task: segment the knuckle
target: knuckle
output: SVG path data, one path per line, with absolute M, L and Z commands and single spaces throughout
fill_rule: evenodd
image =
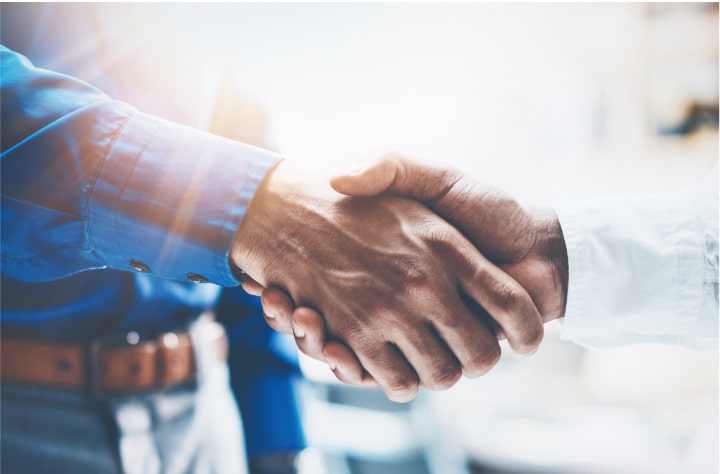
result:
M 460 334 L 467 331 L 469 322 L 465 316 L 461 313 L 442 309 L 432 312 L 433 323 L 437 326 L 441 326 L 447 331 L 456 334 Z
M 387 383 L 387 388 L 388 396 L 391 400 L 399 402 L 405 402 L 410 400 L 415 397 L 418 392 L 419 388 L 418 380 L 414 377 L 403 374 L 400 374 L 390 379 Z
M 499 345 L 497 343 L 493 344 L 487 344 L 479 351 L 466 361 L 463 367 L 463 375 L 472 378 L 478 377 L 483 375 L 490 371 L 498 362 L 501 356 L 501 350 Z
M 432 205 L 436 205 L 439 201 L 453 190 L 455 186 L 464 176 L 459 169 L 445 165 L 440 166 L 434 165 L 429 166 L 404 160 L 399 163 L 402 168 L 402 170 L 411 182 L 416 183 L 417 187 L 416 191 L 422 200 L 427 202 Z M 429 174 L 434 179 L 428 179 Z
M 427 380 L 423 380 L 423 387 L 424 387 L 430 390 L 447 390 L 456 384 L 462 376 L 462 370 L 458 363 L 449 363 L 435 369 Z
M 504 282 L 498 284 L 495 289 L 495 295 L 496 301 L 500 308 L 507 309 L 514 308 L 524 304 L 523 292 L 517 285 Z
M 403 280 L 408 288 L 424 289 L 428 289 L 432 288 L 432 279 L 429 272 L 420 266 L 417 265 L 405 268 L 405 275 Z
M 434 221 L 431 225 L 424 226 L 424 231 L 422 237 L 426 245 L 437 255 L 448 255 L 457 253 L 458 245 L 457 233 L 448 225 L 443 225 Z
M 497 320 L 506 330 L 506 335 L 514 352 L 521 354 L 529 354 L 536 351 L 543 338 L 544 330 L 542 322 L 529 295 L 518 284 L 514 283 L 502 283 L 495 289 L 496 302 L 499 306 L 498 316 L 502 319 Z
M 513 345 L 513 349 L 517 354 L 526 355 L 530 355 L 536 352 L 544 337 L 544 327 L 541 322 L 538 321 L 538 323 L 529 325 L 528 326 L 523 333 L 519 343 Z
M 391 277 L 393 282 L 402 282 L 402 285 L 409 288 L 427 288 L 432 286 L 432 279 L 428 264 L 423 260 L 419 259 L 417 255 L 403 255 L 392 259 L 386 267 L 385 274 Z
M 438 246 L 442 248 L 448 247 L 454 239 L 454 234 L 447 225 L 433 225 L 428 227 L 427 232 L 424 236 L 425 240 L 428 244 Z

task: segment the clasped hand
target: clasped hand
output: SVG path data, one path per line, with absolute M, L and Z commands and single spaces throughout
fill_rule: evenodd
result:
M 358 385 L 380 385 L 391 400 L 404 401 L 414 398 L 419 387 L 435 390 L 452 387 L 462 375 L 475 377 L 488 372 L 500 357 L 499 336 L 506 337 L 512 350 L 525 355 L 535 351 L 543 336 L 543 321 L 563 314 L 563 269 L 556 264 L 565 247 L 553 212 L 524 210 L 513 198 L 498 190 L 484 187 L 451 170 L 387 156 L 362 172 L 332 179 L 332 189 L 324 179 L 300 174 L 289 162 L 280 162 L 266 179 L 253 200 L 236 237 L 231 254 L 232 261 L 248 275 L 243 287 L 256 295 L 264 290 L 263 305 L 267 321 L 273 328 L 286 333 L 294 332 L 299 348 L 312 357 L 329 363 L 340 380 Z

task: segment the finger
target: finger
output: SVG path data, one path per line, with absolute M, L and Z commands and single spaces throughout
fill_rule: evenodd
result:
M 326 331 L 324 321 L 319 313 L 311 308 L 305 307 L 300 307 L 295 310 L 292 315 L 292 324 L 293 332 L 297 346 L 302 352 L 312 358 L 322 362 L 327 362 L 323 353 L 323 348 L 326 342 Z
M 357 358 L 348 347 L 338 341 L 328 341 L 322 350 L 326 361 L 337 378 L 342 382 L 352 385 L 364 387 L 375 387 L 379 386 L 375 380 L 362 366 Z
M 460 290 L 462 302 L 466 309 L 474 318 L 479 320 L 488 330 L 492 334 L 493 334 L 498 341 L 506 340 L 507 339 L 502 329 L 499 325 L 490 315 L 486 310 L 473 299 Z
M 241 285 L 246 292 L 254 296 L 260 296 L 265 288 L 254 280 L 245 274 L 241 278 Z
M 319 313 L 311 308 L 302 307 L 295 310 L 293 314 L 293 330 L 295 334 L 295 341 L 299 349 L 305 354 L 317 360 L 327 363 L 340 381 L 348 384 L 366 387 L 378 387 L 377 382 L 362 366 L 357 358 L 346 345 L 338 341 L 329 341 L 324 321 Z
M 293 334 L 292 321 L 292 314 L 295 308 L 294 302 L 288 294 L 280 288 L 275 287 L 271 287 L 264 290 L 261 298 L 261 302 L 265 319 L 269 326 L 278 331 L 287 334 Z
M 501 350 L 492 327 L 472 312 L 458 299 L 455 303 L 447 302 L 447 313 L 442 317 L 437 317 L 433 320 L 433 324 L 438 334 L 447 344 L 462 367 L 462 374 L 471 378 L 478 377 L 490 371 L 498 362 L 501 355 Z
M 377 383 L 363 367 L 349 348 L 339 341 L 329 341 L 324 321 L 319 313 L 311 308 L 302 307 L 295 310 L 292 320 L 296 343 L 301 351 L 307 355 L 317 360 L 326 362 L 339 380 L 348 384 L 366 387 L 377 387 Z
M 411 400 L 417 395 L 419 387 L 418 375 L 406 360 L 403 355 L 393 344 L 386 342 L 379 342 L 369 346 L 352 347 L 361 363 L 377 382 L 391 401 L 403 403 Z
M 425 326 L 404 328 L 397 334 L 395 343 L 418 374 L 420 386 L 430 390 L 445 390 L 456 384 L 462 376 L 462 369 L 461 364 L 432 326 L 428 322 Z M 475 342 L 468 347 L 475 347 Z M 441 311 L 445 312 L 444 307 Z
M 468 260 L 468 264 L 472 270 L 468 272 L 462 272 L 459 276 L 459 282 L 464 292 L 483 307 L 492 318 L 500 327 L 513 351 L 523 355 L 530 355 L 536 351 L 543 338 L 544 330 L 542 319 L 539 312 L 527 291 L 512 278 L 496 266 L 480 255 L 476 254 L 472 260 Z
M 543 325 L 539 312 L 528 293 L 516 281 L 486 258 L 463 236 L 450 225 L 443 228 L 432 229 L 425 238 L 437 255 L 441 256 L 444 265 L 453 269 L 457 284 L 464 293 L 482 307 L 505 335 L 514 352 L 527 355 L 535 351 L 543 337 Z M 483 364 L 476 365 L 477 361 L 474 357 L 468 361 L 459 357 L 458 351 L 472 353 L 472 346 L 468 346 L 467 334 L 463 334 L 464 324 L 459 324 L 450 318 L 439 322 L 449 328 L 449 332 L 442 335 L 463 364 L 463 370 L 471 373 L 476 370 L 483 374 Z M 460 302 L 460 298 L 454 298 L 453 301 Z M 473 325 L 477 332 L 478 325 Z

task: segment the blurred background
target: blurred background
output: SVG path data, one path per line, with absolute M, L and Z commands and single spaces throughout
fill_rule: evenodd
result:
M 648 193 L 683 188 L 711 172 L 718 162 L 718 4 L 657 4 L 553 4 L 511 5 L 357 4 L 173 5 L 171 16 L 166 5 L 136 7 L 137 22 L 154 27 L 137 30 L 157 37 L 157 24 L 166 29 L 165 41 L 196 61 L 202 60 L 213 85 L 235 91 L 261 121 L 238 118 L 238 127 L 258 133 L 289 158 L 323 172 L 387 150 L 447 162 L 536 204 L 622 193 Z M 301 472 L 314 474 L 591 473 L 718 473 L 718 355 L 657 346 L 638 346 L 620 350 L 593 351 L 559 340 L 559 326 L 549 326 L 542 349 L 531 358 L 516 358 L 507 349 L 497 368 L 481 379 L 463 381 L 447 393 L 424 393 L 408 406 L 387 402 L 381 392 L 339 386 L 325 367 L 305 360 L 303 366 L 310 382 L 303 387 L 304 417 L 311 450 L 304 455 Z M 174 77 L 179 88 L 189 71 L 178 70 Z M 233 113 L 232 103 L 218 105 Z
M 220 115 L 237 127 L 226 134 L 251 142 L 266 144 L 307 167 L 324 172 L 388 151 L 448 162 L 481 179 L 507 189 L 524 200 L 539 205 L 598 196 L 666 191 L 694 185 L 718 165 L 718 3 L 648 4 L 389 4 L 176 4 L 126 5 L 121 12 L 136 25 L 127 45 L 142 48 L 142 73 L 149 104 L 166 94 L 181 98 L 176 117 L 187 111 L 188 123 L 221 132 L 210 123 Z M 301 387 L 306 431 L 312 448 L 302 456 L 300 474 L 609 473 L 718 473 L 718 352 L 701 353 L 659 346 L 638 346 L 619 350 L 593 351 L 559 340 L 560 325 L 548 325 L 541 351 L 529 358 L 516 358 L 507 349 L 497 367 L 482 379 L 464 380 L 447 393 L 423 393 L 411 404 L 389 403 L 381 392 L 340 386 L 324 365 L 302 360 L 308 382 Z M 110 11 L 101 30 L 111 35 L 119 13 Z

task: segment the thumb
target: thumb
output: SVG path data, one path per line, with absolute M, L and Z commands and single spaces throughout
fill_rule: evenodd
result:
M 372 196 L 385 192 L 391 192 L 423 202 L 431 202 L 444 195 L 458 182 L 462 175 L 455 170 L 444 165 L 420 162 L 406 159 L 396 155 L 389 155 L 375 161 L 356 171 L 343 175 L 337 175 L 331 178 L 330 184 L 337 192 L 351 196 L 362 197 Z
M 391 187 L 397 172 L 397 164 L 394 159 L 385 157 L 378 160 L 363 164 L 362 166 L 352 171 L 345 174 L 339 174 L 330 178 L 330 184 L 333 189 L 338 192 L 349 196 L 362 197 L 374 196 L 382 193 L 386 191 Z

